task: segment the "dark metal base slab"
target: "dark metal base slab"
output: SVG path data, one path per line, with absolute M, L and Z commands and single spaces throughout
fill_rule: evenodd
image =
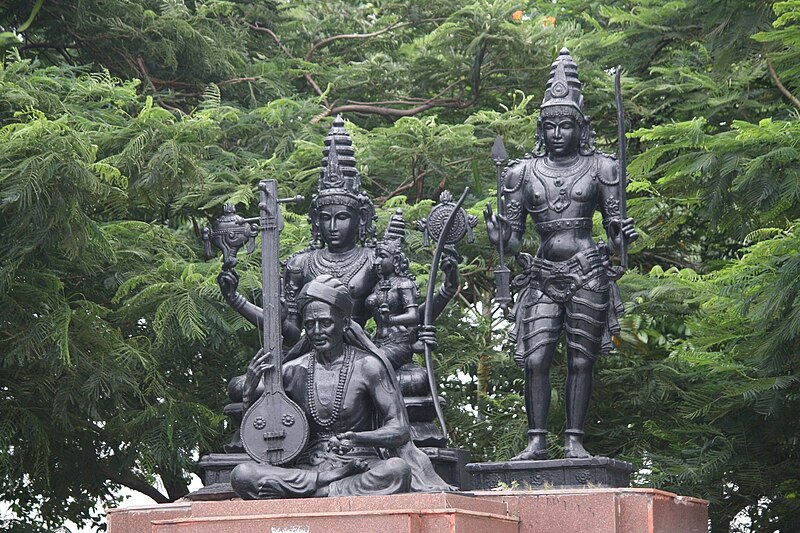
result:
M 630 476 L 634 469 L 633 464 L 606 457 L 593 457 L 582 459 L 565 459 L 555 460 L 472 463 L 466 465 L 466 471 L 472 475 L 472 485 L 475 490 L 487 490 L 499 487 L 524 490 L 562 488 L 587 487 L 597 488 L 602 487 L 617 488 L 630 486 Z
M 187 495 L 186 499 L 198 501 L 216 501 L 225 500 L 237 497 L 230 484 L 230 474 L 234 467 L 242 463 L 254 462 L 246 453 L 218 453 L 203 456 L 199 462 L 204 487 Z M 429 456 L 436 472 L 448 483 L 466 491 L 472 488 L 472 478 L 465 468 L 470 459 L 470 453 L 466 450 L 458 448 L 447 448 L 425 447 L 420 449 Z
M 234 467 L 241 463 L 254 462 L 246 453 L 217 453 L 203 456 L 198 465 L 201 471 L 201 480 L 205 486 L 187 495 L 186 499 L 197 501 L 220 501 L 239 497 L 233 491 L 230 481 L 230 474 Z
M 419 447 L 430 459 L 437 474 L 447 483 L 457 487 L 463 491 L 472 489 L 472 476 L 467 472 L 466 467 L 470 460 L 471 456 L 470 452 L 464 449 L 458 448 L 426 447 Z

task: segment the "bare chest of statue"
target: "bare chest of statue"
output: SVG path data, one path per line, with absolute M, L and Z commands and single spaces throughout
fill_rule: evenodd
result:
M 579 156 L 573 163 L 562 166 L 556 166 L 546 157 L 533 159 L 524 170 L 529 174 L 522 182 L 526 188 L 525 192 L 526 208 L 536 223 L 548 222 L 562 219 L 591 218 L 598 201 L 599 189 L 597 164 L 594 157 Z
M 371 248 L 357 246 L 353 250 L 338 254 L 330 252 L 327 248 L 316 250 L 310 253 L 307 259 L 304 284 L 323 274 L 327 274 L 337 278 L 348 287 L 354 303 L 353 316 L 360 324 L 366 320 L 366 313 L 363 302 L 372 291 L 377 281 L 377 276 L 372 267 L 374 252 Z

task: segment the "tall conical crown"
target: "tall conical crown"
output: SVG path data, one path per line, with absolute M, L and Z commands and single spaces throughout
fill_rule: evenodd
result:
M 386 241 L 396 241 L 400 243 L 404 243 L 406 231 L 405 230 L 406 226 L 402 209 L 397 208 L 394 214 L 390 218 L 382 240 Z
M 573 108 L 583 115 L 583 96 L 581 92 L 582 85 L 578 76 L 578 67 L 571 57 L 568 49 L 565 47 L 560 50 L 559 55 L 552 64 L 549 78 L 546 86 L 544 98 L 541 107 L 543 111 L 547 108 L 568 106 Z
M 339 193 L 350 193 L 358 196 L 361 186 L 360 176 L 356 166 L 351 138 L 345 129 L 343 118 L 339 114 L 335 119 L 324 141 L 323 156 L 318 187 L 319 194 L 324 194 L 330 190 L 335 190 Z
M 312 235 L 315 243 L 319 244 L 321 236 L 318 217 L 320 208 L 329 205 L 342 205 L 354 208 L 359 214 L 359 228 L 358 241 L 363 244 L 372 242 L 375 235 L 375 213 L 374 206 L 368 196 L 361 189 L 361 179 L 355 163 L 353 144 L 351 138 L 345 129 L 343 118 L 339 115 L 335 119 L 324 141 L 323 154 L 318 184 L 318 192 L 313 195 L 308 217 L 311 224 Z

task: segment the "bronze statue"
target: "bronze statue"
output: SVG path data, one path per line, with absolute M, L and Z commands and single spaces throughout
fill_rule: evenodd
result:
M 405 222 L 402 215 L 402 211 L 398 209 L 391 217 L 383 239 L 377 243 L 373 267 L 379 278 L 374 290 L 365 301 L 368 313 L 375 319 L 376 329 L 373 342 L 382 349 L 395 370 L 411 362 L 413 354 L 423 352 L 422 343 L 417 340 L 417 329 L 419 325 L 419 292 L 416 282 L 408 272 L 409 261 L 402 248 L 405 237 Z
M 300 339 L 302 327 L 297 297 L 304 286 L 319 275 L 328 274 L 340 280 L 348 289 L 353 300 L 352 319 L 362 327 L 371 315 L 365 300 L 379 288 L 381 278 L 376 270 L 375 209 L 370 199 L 361 189 L 361 177 L 356 167 L 352 142 L 341 117 L 337 116 L 325 140 L 317 193 L 313 196 L 308 217 L 313 241 L 310 247 L 287 258 L 282 281 L 282 332 L 284 342 L 290 347 Z M 382 349 L 400 366 L 411 359 L 407 339 L 413 339 L 414 349 L 424 349 L 423 344 L 435 347 L 436 341 L 433 327 L 422 325 L 427 306 L 431 305 L 432 318 L 437 317 L 456 293 L 459 281 L 457 259 L 447 258 L 440 263 L 445 278 L 442 286 L 417 308 L 416 323 L 407 312 L 402 325 L 408 335 L 378 336 Z M 221 291 L 227 302 L 252 323 L 260 326 L 262 309 L 237 292 L 238 276 L 235 270 L 235 252 L 245 244 L 252 248 L 253 229 L 235 222 L 243 220 L 230 208 L 216 224 L 236 230 L 223 243 L 224 267 L 218 278 Z M 243 411 L 235 405 L 242 401 L 242 386 L 245 376 L 237 376 L 229 384 L 229 396 L 233 403 L 225 410 L 237 421 Z M 418 442 L 444 444 L 444 438 L 430 438 L 430 430 L 436 431 L 432 425 L 422 432 L 414 419 L 414 435 Z M 241 451 L 237 434 L 226 449 L 230 451 Z M 425 391 L 417 388 L 404 394 L 425 395 Z M 394 354 L 405 353 L 396 360 Z M 414 380 L 400 378 L 408 383 Z
M 590 117 L 585 115 L 577 67 L 565 47 L 552 65 L 538 122 L 535 152 L 521 160 L 510 161 L 502 176 L 502 202 L 499 215 L 494 214 L 489 205 L 484 213 L 490 240 L 495 246 L 515 255 L 525 271 L 514 279 L 513 286 L 518 292 L 512 315 L 514 322 L 512 338 L 516 343 L 515 360 L 525 371 L 525 404 L 528 421 L 528 445 L 514 460 L 547 459 L 547 423 L 551 394 L 549 372 L 561 331 L 566 335 L 567 360 L 565 458 L 591 457 L 583 445 L 583 429 L 592 389 L 592 369 L 598 357 L 612 348 L 611 337 L 619 332 L 618 316 L 623 310 L 615 280 L 622 273 L 610 265 L 609 255 L 637 238 L 633 220 L 623 215 L 625 176 L 618 171 L 616 159 L 596 152 Z M 534 256 L 520 252 L 528 215 L 533 219 L 542 242 Z M 609 243 L 596 243 L 592 238 L 592 216 L 595 210 L 601 211 Z
M 370 316 L 364 302 L 378 284 L 379 276 L 373 267 L 375 262 L 375 209 L 370 199 L 361 189 L 361 178 L 356 168 L 351 138 L 344 128 L 342 117 L 337 116 L 326 138 L 317 193 L 313 196 L 308 217 L 311 228 L 313 242 L 309 248 L 293 255 L 286 262 L 282 289 L 286 316 L 283 322 L 284 341 L 290 346 L 300 338 L 301 321 L 296 299 L 303 286 L 320 274 L 330 274 L 344 283 L 349 289 L 354 302 L 352 318 L 363 326 Z M 253 324 L 257 324 L 262 310 L 236 291 L 239 282 L 234 270 L 223 270 L 218 279 L 222 293 L 230 304 Z M 433 317 L 438 316 L 458 289 L 457 261 L 443 261 L 442 266 L 445 276 L 444 283 L 433 296 Z M 427 303 L 420 306 L 420 317 Z
M 432 491 L 453 490 L 434 471 L 429 459 L 410 442 L 410 426 L 392 367 L 358 324 L 351 319 L 353 300 L 346 286 L 330 275 L 321 275 L 305 285 L 296 297 L 306 336 L 292 351 L 299 355 L 283 366 L 283 385 L 287 394 L 307 415 L 310 428 L 309 443 L 294 463 L 286 467 L 272 465 L 268 462 L 239 464 L 231 473 L 231 483 L 235 491 L 245 499 L 294 497 L 390 494 L 412 491 Z M 244 401 L 246 411 L 255 397 L 263 373 L 269 370 L 271 354 L 260 351 L 249 365 L 244 385 Z M 387 455 L 380 455 L 382 448 Z

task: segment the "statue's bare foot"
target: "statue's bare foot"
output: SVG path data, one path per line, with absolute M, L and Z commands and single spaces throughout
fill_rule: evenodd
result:
M 368 465 L 365 461 L 358 459 L 350 461 L 339 467 L 319 473 L 318 480 L 318 486 L 326 486 L 333 482 L 370 469 Z
M 591 458 L 592 456 L 584 447 L 582 441 L 583 440 L 582 435 L 571 435 L 567 434 L 565 438 L 565 458 L 569 459 L 574 458 Z
M 548 453 L 546 439 L 542 438 L 543 439 L 533 438 L 525 449 L 511 459 L 512 461 L 533 460 L 543 460 L 547 459 Z

